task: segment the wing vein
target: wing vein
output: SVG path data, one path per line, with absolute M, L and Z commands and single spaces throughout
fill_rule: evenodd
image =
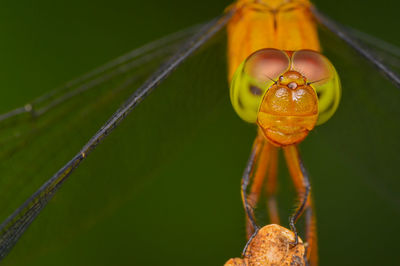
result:
M 213 20 L 202 28 L 179 49 L 172 57 L 159 67 L 159 69 L 140 87 L 136 91 L 111 117 L 91 139 L 83 147 L 79 153 L 66 164 L 54 175 L 47 181 L 26 201 L 7 218 L 0 226 L 0 260 L 5 257 L 16 243 L 20 237 L 52 197 L 61 185 L 73 171 L 99 143 L 115 129 L 136 106 L 140 103 L 164 80 L 184 61 L 224 27 L 235 11 L 232 10 Z
M 191 35 L 198 30 L 201 25 L 195 25 L 193 26 L 176 32 L 137 48 L 106 63 L 86 73 L 81 76 L 70 81 L 61 86 L 54 89 L 38 97 L 21 107 L 16 108 L 10 111 L 0 114 L 0 122 L 21 114 L 28 113 L 33 113 L 36 117 L 39 113 L 34 110 L 36 106 L 52 98 L 65 91 L 67 91 L 65 94 L 60 95 L 46 106 L 41 108 L 42 111 L 46 109 L 46 111 L 57 105 L 65 100 L 70 98 L 78 93 L 71 95 L 73 96 L 68 97 L 69 92 L 67 90 L 76 86 L 80 86 L 74 91 L 80 91 L 81 87 L 85 86 L 90 80 L 104 78 L 102 82 L 107 81 L 102 75 L 114 68 L 119 67 L 121 70 L 125 64 L 132 60 L 143 61 L 141 57 L 146 57 L 150 60 L 153 56 L 158 56 L 172 47 L 176 41 Z
M 400 88 L 400 78 L 390 67 L 386 65 L 375 55 L 364 46 L 357 41 L 345 28 L 345 27 L 332 20 L 327 16 L 318 10 L 314 7 L 312 7 L 312 11 L 317 20 L 323 25 L 340 38 L 365 58 L 369 61 L 389 79 L 396 87 Z

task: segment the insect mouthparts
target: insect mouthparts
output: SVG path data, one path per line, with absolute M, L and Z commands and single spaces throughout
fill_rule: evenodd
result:
M 299 85 L 295 82 L 291 82 L 287 85 L 288 87 L 288 88 L 292 89 L 296 89 L 298 86 Z

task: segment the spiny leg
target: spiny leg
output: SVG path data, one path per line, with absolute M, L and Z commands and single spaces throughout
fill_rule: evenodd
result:
M 260 133 L 257 138 L 259 139 L 258 141 L 262 142 L 262 146 L 259 153 L 258 158 L 255 158 L 255 164 L 249 178 L 253 178 L 249 193 L 245 192 L 247 196 L 247 200 L 250 206 L 255 207 L 259 201 L 261 192 L 264 185 L 266 185 L 267 205 L 270 219 L 270 223 L 279 224 L 279 218 L 277 208 L 276 197 L 275 199 L 277 184 L 277 148 L 275 147 L 267 141 L 265 141 L 263 137 Z M 254 232 L 254 229 L 250 221 L 247 216 L 246 223 L 247 238 L 249 239 Z M 267 183 L 264 182 L 267 177 Z
M 291 229 L 295 234 L 295 242 L 292 244 L 297 245 L 298 243 L 298 234 L 296 229 L 295 224 L 298 220 L 306 208 L 307 204 L 309 204 L 309 196 L 311 187 L 308 178 L 308 176 L 303 168 L 297 148 L 294 144 L 283 148 L 287 164 L 291 175 L 299 196 L 300 202 L 296 208 L 295 212 L 290 218 L 290 225 Z
M 300 204 L 296 210 L 290 221 L 292 229 L 295 232 L 297 240 L 297 232 L 293 224 L 298 220 L 304 210 L 306 213 L 305 219 L 306 227 L 306 239 L 308 246 L 306 255 L 308 260 L 312 266 L 318 265 L 317 244 L 315 214 L 313 207 L 312 198 L 310 194 L 311 185 L 310 184 L 307 173 L 304 167 L 299 154 L 298 150 L 296 146 L 292 145 L 284 148 L 284 152 L 289 171 L 298 194 L 301 198 Z
M 245 254 L 248 246 L 251 241 L 257 233 L 259 229 L 254 216 L 253 209 L 247 197 L 247 191 L 248 187 L 254 168 L 256 162 L 260 155 L 263 145 L 266 141 L 258 136 L 254 142 L 250 156 L 247 163 L 242 177 L 241 194 L 243 203 L 247 218 L 247 220 L 251 225 L 254 231 L 252 235 L 250 236 L 248 241 L 243 250 L 243 255 Z
M 257 158 L 254 159 L 255 164 L 249 178 L 253 180 L 250 187 L 250 192 L 243 191 L 244 195 L 247 199 L 248 204 L 254 209 L 259 201 L 260 196 L 266 175 L 270 158 L 269 152 L 269 146 L 267 142 L 263 140 L 263 143 Z M 247 215 L 246 224 L 247 239 L 249 239 L 254 232 L 254 229 L 250 220 Z

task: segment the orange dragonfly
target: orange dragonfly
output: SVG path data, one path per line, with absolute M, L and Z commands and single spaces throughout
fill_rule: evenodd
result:
M 258 131 L 248 168 L 253 172 L 244 174 L 242 195 L 248 218 L 248 237 L 250 241 L 258 232 L 258 227 L 248 205 L 256 205 L 266 182 L 267 190 L 266 195 L 270 221 L 275 224 L 280 224 L 276 199 L 277 171 L 277 148 L 283 148 L 290 173 L 300 198 L 300 202 L 290 221 L 290 226 L 295 235 L 294 247 L 299 243 L 295 224 L 302 214 L 306 211 L 306 226 L 307 258 L 312 266 L 317 264 L 316 223 L 310 195 L 311 185 L 299 155 L 297 144 L 303 141 L 314 127 L 327 121 L 335 112 L 339 104 L 341 93 L 340 81 L 335 69 L 328 59 L 320 54 L 320 46 L 315 22 L 310 15 L 312 4 L 308 1 L 252 1 L 242 0 L 233 5 L 235 14 L 228 24 L 228 42 L 229 78 L 231 82 L 230 97 L 236 113 L 246 122 L 258 124 Z M 247 192 L 250 176 L 254 179 L 247 197 Z
M 50 182 L 45 184 L 48 186 L 45 188 L 50 188 L 49 193 L 46 189 L 44 193 L 40 193 L 36 194 L 36 196 L 39 196 L 42 201 L 37 201 L 37 197 L 33 197 L 31 201 L 28 203 L 34 203 L 34 208 L 31 208 L 31 205 L 27 204 L 23 206 L 27 207 L 29 208 L 22 208 L 18 210 L 19 212 L 18 214 L 23 216 L 14 215 L 12 218 L 18 218 L 16 219 L 12 219 L 6 220 L 11 223 L 6 223 L 2 224 L 7 226 L 3 227 L 3 228 L 7 229 L 3 235 L 3 237 L 4 235 L 6 240 L 10 240 L 10 242 L 7 242 L 5 246 L 7 247 L 7 251 L 9 250 L 8 248 L 12 246 L 16 240 L 20 237 L 21 232 L 23 232 L 31 222 L 47 203 L 47 198 L 52 196 L 53 194 L 52 192 L 59 187 L 58 182 L 63 181 L 66 176 L 64 176 L 61 172 L 60 174 L 62 175 L 58 175 L 54 178 L 50 180 Z M 205 44 L 206 37 L 211 37 L 211 35 L 215 32 L 209 31 L 213 27 L 209 26 L 200 30 L 200 28 L 196 28 L 195 30 L 191 31 L 190 30 L 182 34 L 185 36 L 190 36 L 196 32 L 200 33 L 194 37 L 190 39 L 190 41 L 196 43 L 196 40 L 202 39 Z M 35 106 L 29 105 L 25 105 L 19 110 L 24 110 L 22 111 L 26 113 L 26 112 L 31 113 L 35 113 L 31 110 L 35 110 Z M 79 153 L 78 157 L 74 158 L 78 160 L 73 161 L 74 163 L 76 162 L 80 162 L 80 160 L 86 158 L 87 152 L 82 152 L 84 153 Z M 97 86 L 99 84 L 104 84 L 105 81 L 102 79 L 105 79 L 103 75 L 100 75 L 101 79 L 97 80 L 97 84 L 93 84 Z M 169 52 L 165 52 L 163 48 L 162 50 L 167 54 L 170 54 L 172 50 L 173 51 L 177 51 L 175 50 L 174 50 L 172 45 L 167 47 L 170 49 Z M 10 208 L 15 208 L 18 206 L 11 206 L 7 208 L 8 214 L 12 212 L 12 209 L 10 212 Z M 9 230 L 10 228 L 13 229 L 13 228 L 9 226 L 15 226 L 13 225 L 18 226 L 18 230 Z M 222 29 L 224 25 L 222 24 L 218 24 L 218 26 Z M 187 50 L 189 54 L 194 51 L 194 49 L 192 50 Z M 164 59 L 165 55 L 165 53 L 159 56 Z M 184 38 L 182 37 L 181 37 L 176 38 L 180 41 Z M 210 33 L 210 35 L 204 35 L 205 31 L 206 32 Z M 24 212 L 27 210 L 33 211 L 29 213 Z M 224 22 L 228 22 L 225 16 L 224 18 Z M 47 110 L 46 105 L 44 105 L 45 108 L 40 110 Z M 200 41 L 199 46 L 200 46 L 204 43 Z M 120 119 L 114 120 L 119 123 Z M 73 169 L 71 168 L 64 168 L 68 170 Z M 57 185 L 53 186 L 56 185 L 51 181 L 55 181 Z M 181 54 L 182 49 L 178 49 Z M 151 56 L 152 61 L 155 58 Z M 153 85 L 156 85 L 157 82 L 154 82 Z M 131 81 L 127 80 L 127 84 Z M 96 136 L 102 137 L 101 133 L 100 135 Z M 69 149 L 64 145 L 65 149 Z M 37 183 L 37 187 L 41 186 Z M 24 149 L 26 144 L 27 143 L 24 143 Z M 32 169 L 33 172 L 35 172 L 35 169 Z M 113 126 L 109 128 L 111 129 L 112 128 L 113 130 Z M 40 173 L 37 174 L 45 174 L 40 172 Z M 153 67 L 149 67 L 150 70 Z M 123 114 L 123 117 L 125 117 L 125 114 Z M 52 154 L 53 157 L 56 154 Z M 65 157 L 64 160 L 68 160 Z M 59 176 L 62 179 L 58 179 Z M 27 195 L 25 194 L 20 197 Z M 117 74 L 121 73 L 117 71 L 119 73 L 115 73 Z M 57 116 L 56 118 L 52 119 L 56 120 Z M 19 219 L 22 217 L 24 219 Z M 39 191 L 43 192 L 44 190 Z M 108 100 L 104 100 L 105 102 Z M 314 172 L 314 168 L 312 168 L 313 170 Z M 52 103 L 51 100 L 50 103 Z M 83 103 L 85 103 L 84 100 Z M 309 165 L 308 162 L 307 165 Z M 40 119 L 39 122 L 41 121 Z M 14 205 L 16 204 L 11 204 Z M 20 222 L 23 221 L 22 223 Z

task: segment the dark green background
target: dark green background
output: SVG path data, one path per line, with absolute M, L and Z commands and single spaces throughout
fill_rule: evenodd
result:
M 230 107 L 224 61 L 224 38 L 220 37 L 189 61 L 132 114 L 74 173 L 28 230 L 1 265 L 221 265 L 230 257 L 239 256 L 245 242 L 244 219 L 239 190 L 240 179 L 255 133 L 254 128 L 240 121 Z M 317 211 L 321 265 L 396 265 L 400 258 L 398 250 L 400 235 L 397 228 L 400 215 L 399 178 L 399 91 L 383 79 L 338 40 L 322 32 L 322 43 L 326 53 L 336 66 L 343 82 L 343 100 L 336 115 L 326 124 L 316 129 L 300 148 L 311 176 Z M 0 10 L 1 54 L 0 75 L 2 95 L 0 105 L 1 112 L 26 103 L 31 99 L 123 53 L 164 35 L 211 18 L 221 13 L 230 1 L 115 1 L 2 1 Z M 27 134 L 0 147 L 0 220 L 4 219 L 48 178 L 74 155 L 120 104 L 132 89 L 110 100 L 102 100 L 98 105 L 90 103 L 92 93 L 51 117 L 29 122 Z M 342 1 L 316 1 L 316 5 L 338 21 L 399 45 L 397 1 Z M 281 167 L 281 213 L 285 222 L 293 205 L 293 192 L 282 162 Z M 12 152 L 4 147 L 15 144 Z

